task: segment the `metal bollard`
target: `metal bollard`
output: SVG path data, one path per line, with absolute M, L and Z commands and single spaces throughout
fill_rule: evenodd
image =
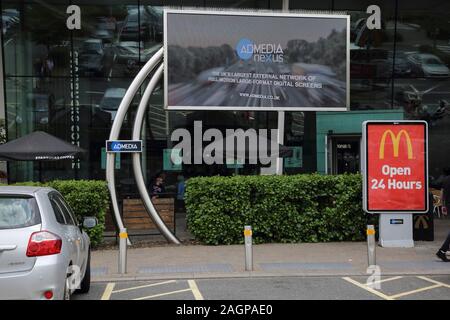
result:
M 368 264 L 369 266 L 376 265 L 376 253 L 375 234 L 375 230 L 374 225 L 368 225 L 367 228 L 367 238 L 368 258 Z
M 244 232 L 245 244 L 245 271 L 253 271 L 253 266 L 252 245 L 252 230 L 251 226 L 245 226 Z
M 119 274 L 123 274 L 127 273 L 127 243 L 128 237 L 127 230 L 128 229 L 124 228 L 120 230 L 119 237 L 119 264 L 118 268 Z

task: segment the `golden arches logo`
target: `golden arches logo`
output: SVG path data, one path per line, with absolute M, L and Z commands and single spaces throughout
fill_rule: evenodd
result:
M 380 142 L 379 157 L 380 159 L 384 159 L 385 147 L 386 139 L 388 135 L 389 135 L 392 141 L 393 147 L 393 155 L 394 157 L 398 157 L 399 153 L 399 149 L 400 141 L 401 138 L 404 134 L 407 145 L 407 153 L 408 159 L 413 159 L 413 156 L 412 145 L 410 137 L 407 131 L 403 129 L 399 131 L 397 135 L 394 134 L 392 130 L 388 129 L 383 134 Z

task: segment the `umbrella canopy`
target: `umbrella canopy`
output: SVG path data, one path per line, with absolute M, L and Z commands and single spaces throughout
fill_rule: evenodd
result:
M 73 159 L 78 155 L 86 151 L 81 148 L 51 135 L 45 132 L 37 131 L 1 145 L 0 146 L 0 160 L 15 160 L 32 161 Z

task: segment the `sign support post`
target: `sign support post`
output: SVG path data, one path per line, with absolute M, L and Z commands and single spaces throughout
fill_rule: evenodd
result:
M 277 141 L 278 145 L 283 145 L 284 143 L 284 132 L 285 116 L 285 112 L 283 111 L 278 111 L 278 120 L 277 137 Z M 282 175 L 283 173 L 283 158 L 279 157 L 277 157 L 276 164 L 276 174 L 278 175 Z
M 142 153 L 142 140 L 106 140 L 106 152 L 111 154 L 120 153 Z M 118 270 L 119 274 L 127 274 L 127 247 L 130 243 L 128 236 L 127 229 L 124 227 L 120 227 L 119 234 L 119 249 Z
M 283 145 L 284 143 L 284 134 L 285 116 L 285 112 L 283 111 L 278 111 L 278 120 L 277 137 L 277 141 L 278 145 Z M 276 164 L 276 174 L 278 175 L 282 175 L 283 173 L 283 158 L 279 157 L 277 157 Z M 289 0 L 283 0 L 282 3 L 282 11 L 284 12 L 288 12 L 289 10 Z
M 380 245 L 383 247 L 396 247 L 407 248 L 414 247 L 413 234 L 413 213 L 401 213 L 399 214 L 381 214 L 379 221 L 379 228 L 380 232 L 379 237 Z

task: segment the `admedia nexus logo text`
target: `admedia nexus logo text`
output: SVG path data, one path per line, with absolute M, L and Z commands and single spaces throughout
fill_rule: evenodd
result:
M 284 53 L 281 44 L 271 43 L 262 43 L 256 44 L 251 40 L 247 38 L 241 38 L 238 42 L 236 46 L 236 51 L 240 59 L 245 60 L 250 60 L 252 57 L 254 62 L 273 62 L 280 63 L 284 62 Z

